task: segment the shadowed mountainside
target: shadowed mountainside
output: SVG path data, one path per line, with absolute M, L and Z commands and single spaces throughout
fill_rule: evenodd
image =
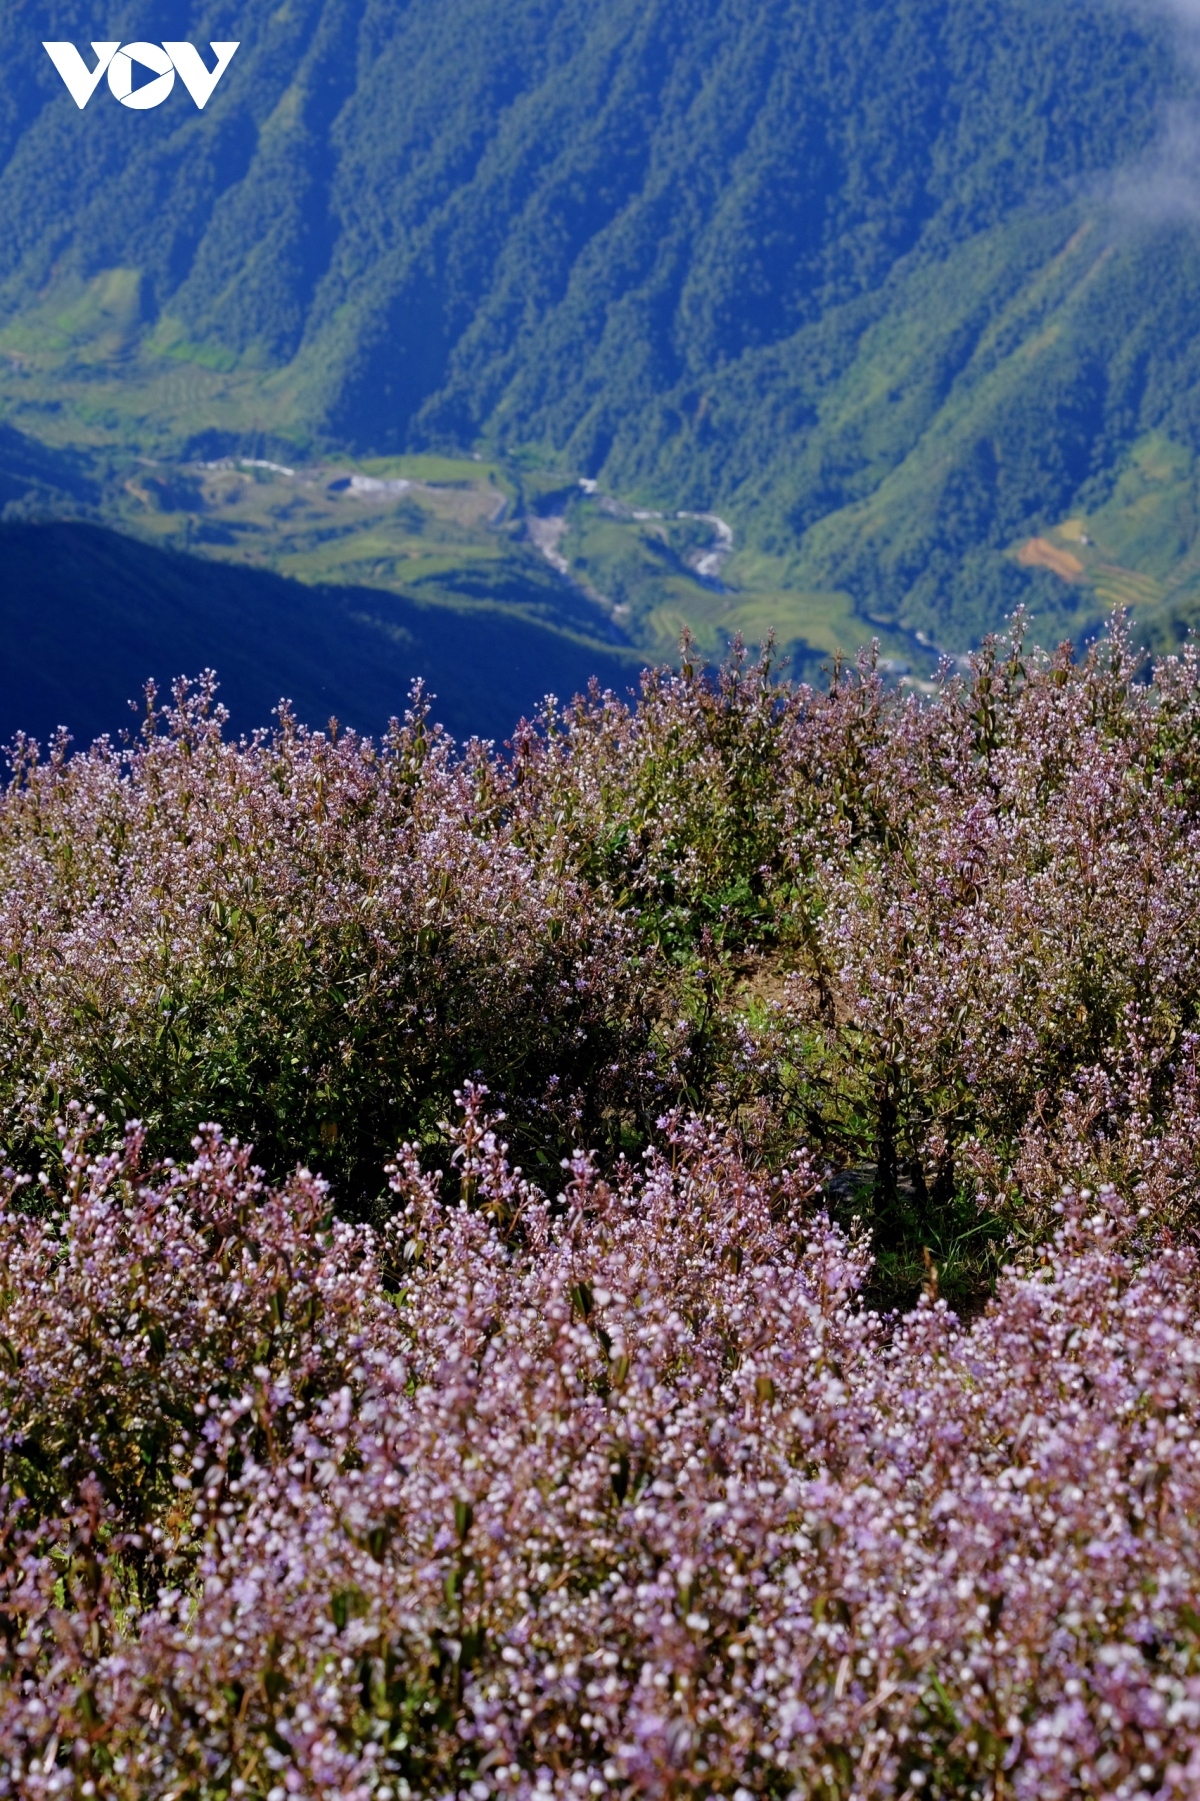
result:
M 0 737 L 22 730 L 43 738 L 64 723 L 78 744 L 137 725 L 127 701 L 138 700 L 150 675 L 164 688 L 176 675 L 216 667 L 233 729 L 246 731 L 269 722 L 271 709 L 287 696 L 301 721 L 323 727 L 331 715 L 363 731 L 377 732 L 405 710 L 410 683 L 419 675 L 436 695 L 436 715 L 454 734 L 506 738 L 521 715 L 532 713 L 548 690 L 566 698 L 585 687 L 593 674 L 621 693 L 636 685 L 638 662 L 485 606 L 471 611 L 419 605 L 370 588 L 316 588 L 256 571 L 156 549 L 84 521 L 0 524 L 0 635 Z

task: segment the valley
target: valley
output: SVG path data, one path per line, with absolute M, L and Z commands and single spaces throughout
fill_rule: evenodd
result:
M 804 677 L 873 636 L 894 679 L 927 682 L 941 648 L 959 657 L 1022 605 L 1045 640 L 1088 633 L 1115 599 L 1132 600 L 1166 642 L 1194 612 L 1200 427 L 1200 240 L 1186 207 L 1142 203 L 1171 147 L 1164 122 L 1200 105 L 1195 62 L 1163 18 L 1072 0 L 1048 11 L 1029 0 L 909 0 L 887 12 L 866 1 L 772 0 L 752 22 L 732 0 L 617 0 L 601 17 L 577 0 L 513 2 L 499 21 L 480 0 L 419 0 L 398 12 L 367 1 L 300 0 L 285 10 L 243 0 L 234 27 L 243 46 L 203 114 L 184 99 L 140 116 L 74 107 L 37 42 L 17 56 L 0 124 L 0 419 L 39 457 L 75 458 L 89 517 L 144 542 L 317 585 L 347 583 L 450 608 L 486 605 L 646 657 L 671 656 L 685 627 L 708 654 L 773 632 L 786 665 Z M 71 36 L 69 0 L 51 0 L 44 29 Z M 50 517 L 54 499 L 41 476 L 26 517 Z M 1076 519 L 1096 546 L 1081 554 L 1062 533 Z M 197 0 L 178 29 L 209 29 Z

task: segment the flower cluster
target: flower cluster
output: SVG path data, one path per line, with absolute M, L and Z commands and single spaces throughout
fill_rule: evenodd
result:
M 872 681 L 849 688 L 825 710 L 821 735 L 805 752 L 811 774 L 798 839 L 813 868 L 821 906 L 814 928 L 837 1004 L 820 1020 L 801 994 L 798 1018 L 813 1020 L 820 1049 L 801 1076 L 802 1086 L 818 1067 L 848 1119 L 856 1107 L 886 1184 L 907 1161 L 915 1179 L 953 1188 L 963 1171 L 998 1205 L 1029 1138 L 1038 1141 L 1069 1098 L 1104 1086 L 1116 1111 L 1138 1096 L 1138 1129 L 1153 1134 L 1182 1103 L 1200 992 L 1200 789 L 1195 750 L 1200 719 L 1200 662 L 1193 650 L 1160 666 L 1150 687 L 1135 683 L 1136 663 L 1120 631 L 1076 669 L 1066 646 L 1053 658 L 1024 657 L 1017 639 L 1003 661 L 993 645 L 980 655 L 971 682 L 949 681 L 935 706 L 890 706 Z M 858 748 L 848 784 L 846 738 Z
M 923 1202 L 965 1186 L 1004 1211 L 1016 1167 L 1034 1152 L 1061 1106 L 1106 1083 L 1119 1111 L 1137 1089 L 1140 1111 L 1118 1128 L 1158 1132 L 1183 1105 L 1200 998 L 1200 659 L 1193 647 L 1145 674 L 1119 618 L 1109 638 L 1076 664 L 1067 645 L 1052 656 L 1023 648 L 1019 621 L 1009 642 L 985 644 L 967 676 L 947 670 L 932 700 L 889 692 L 868 656 L 821 693 L 774 684 L 767 662 L 748 667 L 735 656 L 714 685 L 691 672 L 648 677 L 636 710 L 599 694 L 517 738 L 523 841 L 564 854 L 590 887 L 619 907 L 636 906 L 642 934 L 674 954 L 673 1005 L 687 1016 L 686 1094 L 720 1112 L 764 1102 L 829 1155 L 876 1168 L 877 1222 L 885 1230 L 902 1182 Z
M 121 746 L 18 745 L 0 812 L 0 1612 L 0 1797 L 184 1801 L 714 1795 L 816 1801 L 1164 1801 L 1200 1797 L 1200 1263 L 1200 657 L 1191 649 L 1146 674 L 1119 623 L 1082 661 L 992 643 L 926 700 L 888 692 L 868 656 L 820 693 L 775 683 L 768 662 L 647 674 L 636 707 L 598 692 L 519 727 L 510 747 L 454 746 L 415 705 L 381 742 L 294 725 L 231 744 L 206 680 Z M 968 1319 L 947 1304 L 953 1237 L 984 1237 Z
M 0 1794 L 137 1796 L 680 1795 L 1194 1796 L 1200 1789 L 1200 1545 L 1200 1275 L 1193 1253 L 1155 1243 L 1113 1192 L 1062 1196 L 1058 1233 L 1039 1259 L 1007 1272 L 988 1311 L 967 1329 L 931 1294 L 892 1332 L 858 1300 L 868 1253 L 822 1215 L 809 1162 L 757 1176 L 711 1123 L 667 1122 L 668 1151 L 605 1178 L 580 1154 L 553 1201 L 511 1167 L 478 1092 L 468 1091 L 448 1182 L 404 1152 L 392 1177 L 399 1213 L 383 1233 L 328 1224 L 321 1185 L 301 1176 L 286 1195 L 258 1187 L 241 1153 L 210 1132 L 187 1170 L 141 1172 L 136 1138 L 123 1161 L 69 1152 L 77 1187 L 60 1235 L 7 1212 L 5 1256 L 47 1259 L 41 1299 L 5 1289 L 0 1329 L 12 1369 L 2 1410 L 8 1472 L 0 1568 Z M 12 1476 L 47 1425 L 74 1407 L 74 1455 L 40 1488 Z M 133 1452 L 160 1420 L 179 1436 L 139 1484 Z M 103 1343 L 104 1386 L 88 1412 L 90 1361 Z M 216 1323 L 237 1289 L 245 1321 Z
M 200 1121 L 215 1119 L 250 1142 L 274 1178 L 301 1162 L 333 1179 L 340 1207 L 379 1217 L 386 1161 L 402 1138 L 435 1147 L 456 1086 L 481 1078 L 502 1099 L 524 1161 L 544 1176 L 577 1141 L 632 1153 L 653 1141 L 657 1115 L 680 1106 L 738 1119 L 770 1156 L 800 1138 L 833 1162 L 874 1172 L 873 1222 L 883 1246 L 910 1230 L 934 1239 L 953 1197 L 979 1198 L 1012 1228 L 1043 1230 L 1059 1172 L 1091 1169 L 1096 1181 L 1170 1164 L 1169 1219 L 1190 1207 L 1197 1183 L 1173 1120 L 1187 1116 L 1200 997 L 1200 659 L 1191 648 L 1144 675 L 1120 623 L 1081 661 L 992 642 L 927 700 L 888 691 L 867 657 L 821 692 L 785 686 L 736 651 L 716 680 L 697 668 L 647 673 L 636 707 L 598 692 L 518 727 L 511 747 L 456 746 L 430 724 L 422 698 L 381 742 L 298 729 L 284 711 L 276 733 L 228 743 L 210 682 L 182 689 L 135 743 L 71 755 L 22 743 L 0 812 L 0 1140 L 13 1167 L 59 1181 L 51 1124 L 70 1100 L 144 1123 L 155 1153 L 182 1156 Z
M 252 1141 L 268 1168 L 281 1175 L 301 1161 L 337 1179 L 342 1205 L 367 1204 L 385 1189 L 383 1166 L 403 1137 L 434 1135 L 458 1084 L 481 1068 L 539 1142 L 596 1125 L 609 1109 L 638 1110 L 648 1080 L 646 963 L 627 924 L 568 872 L 534 860 L 516 843 L 498 763 L 479 745 L 458 756 L 419 701 L 380 745 L 348 733 L 309 733 L 284 716 L 275 735 L 231 744 L 209 683 L 176 690 L 175 704 L 123 749 L 103 741 L 82 756 L 20 744 L 0 824 L 0 1130 L 13 1166 L 57 1177 L 53 1123 L 69 1100 L 96 1107 L 114 1123 L 137 1116 L 157 1152 L 183 1156 L 199 1123 L 213 1118 Z

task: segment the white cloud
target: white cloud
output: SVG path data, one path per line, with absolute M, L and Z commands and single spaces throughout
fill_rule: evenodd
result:
M 1181 103 L 1173 103 L 1167 108 L 1161 132 L 1152 149 L 1136 163 L 1115 173 L 1111 180 L 1111 199 L 1119 211 L 1132 221 L 1153 225 L 1200 220 L 1200 109 Z
M 1164 106 L 1161 128 L 1151 149 L 1134 163 L 1114 173 L 1107 185 L 1109 197 L 1127 222 L 1154 225 L 1200 221 L 1200 100 L 1173 100 Z M 1128 10 L 1136 16 L 1171 20 L 1179 54 L 1200 73 L 1200 0 L 1129 0 Z

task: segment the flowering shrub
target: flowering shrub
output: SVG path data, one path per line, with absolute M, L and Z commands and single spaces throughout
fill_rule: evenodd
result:
M 1134 683 L 1135 660 L 1119 631 L 1076 670 L 1066 647 L 1054 658 L 1023 657 L 1018 639 L 1003 662 L 993 646 L 979 656 L 971 683 L 950 681 L 934 706 L 889 704 L 872 677 L 813 712 L 798 840 L 814 869 L 822 907 L 816 932 L 838 1005 L 823 1014 L 801 993 L 798 1014 L 809 1028 L 809 1071 L 819 1070 L 844 1132 L 875 1148 L 884 1203 L 894 1205 L 898 1167 L 907 1163 L 919 1191 L 928 1179 L 952 1190 L 963 1154 L 993 1199 L 999 1197 L 1027 1130 L 1042 1127 L 1087 1070 L 1140 1097 L 1143 1128 L 1162 1123 L 1183 1037 L 1196 1026 L 1200 956 L 1200 786 L 1195 758 L 1200 711 L 1200 665 L 1194 649 L 1160 667 L 1150 688 Z
M 383 1165 L 403 1136 L 434 1134 L 458 1083 L 482 1069 L 539 1142 L 643 1105 L 647 961 L 616 912 L 596 906 L 584 884 L 522 852 L 504 815 L 503 774 L 481 746 L 459 756 L 418 706 L 379 746 L 352 734 L 311 734 L 284 717 L 274 737 L 226 743 L 210 684 L 187 692 L 130 748 L 101 743 L 82 756 L 18 745 L 13 781 L 0 813 L 0 1125 L 11 1161 L 33 1173 L 54 1155 L 53 1119 L 69 1099 L 143 1122 L 152 1148 L 180 1155 L 203 1119 L 253 1138 L 268 1166 L 282 1174 L 301 1160 L 337 1178 L 343 1203 L 367 1201 L 384 1189 Z
M 1162 663 L 1144 684 L 1119 622 L 1081 662 L 993 643 L 927 702 L 887 691 L 867 658 L 823 693 L 785 687 L 736 652 L 716 682 L 695 669 L 648 673 L 636 708 L 600 692 L 517 729 L 510 751 L 455 746 L 428 721 L 422 700 L 381 742 L 300 730 L 284 715 L 275 735 L 226 743 L 210 683 L 182 691 L 134 745 L 74 755 L 19 744 L 0 823 L 0 1137 L 12 1166 L 59 1181 L 51 1123 L 71 1100 L 144 1123 L 151 1151 L 180 1156 L 206 1118 L 251 1141 L 273 1177 L 302 1162 L 333 1180 L 340 1207 L 368 1216 L 384 1207 L 384 1165 L 402 1137 L 434 1149 L 457 1085 L 482 1077 L 503 1101 L 525 1164 L 545 1173 L 578 1141 L 636 1153 L 672 1106 L 736 1118 L 770 1158 L 799 1138 L 836 1163 L 871 1171 L 871 1222 L 882 1254 L 972 1230 L 978 1196 L 1007 1229 L 1041 1231 L 1058 1183 L 1053 1137 L 1085 1109 L 1101 1182 L 1116 1136 L 1156 1143 L 1179 1113 L 1200 1015 L 1200 662 L 1192 649 Z M 1171 1208 L 1192 1204 L 1188 1154 L 1176 1144 Z M 1116 1117 L 1136 1091 L 1137 1119 Z
M 5 1212 L 5 1267 L 41 1256 L 47 1277 L 33 1296 L 5 1289 L 0 1326 L 11 1370 L 1 1406 L 6 1478 L 0 1566 L 0 1792 L 16 1795 L 493 1795 L 1190 1796 L 1200 1791 L 1200 1548 L 1200 1290 L 1194 1253 L 1154 1242 L 1115 1194 L 1064 1196 L 1054 1244 L 1004 1278 L 989 1310 L 968 1329 L 930 1294 L 894 1333 L 857 1301 L 869 1254 L 822 1216 L 804 1157 L 773 1178 L 752 1174 L 718 1128 L 692 1120 L 668 1128 L 669 1150 L 606 1180 L 580 1155 L 553 1203 L 515 1171 L 471 1091 L 448 1185 L 405 1150 L 392 1177 L 400 1213 L 385 1232 L 325 1224 L 322 1185 L 302 1176 L 285 1195 L 258 1187 L 241 1152 L 209 1133 L 188 1170 L 144 1171 L 136 1134 L 121 1159 L 67 1150 L 75 1191 L 61 1230 Z M 79 1454 L 26 1484 L 32 1440 L 67 1413 Z M 138 1482 L 138 1448 L 160 1420 L 177 1438 Z
M 62 1150 L 69 1186 L 62 1225 L 21 1212 L 19 1186 L 0 1225 L 4 1276 L 0 1377 L 3 1467 L 21 1519 L 64 1508 L 86 1481 L 116 1531 L 146 1534 L 131 1562 L 145 1580 L 160 1572 L 194 1470 L 203 1467 L 204 1416 L 237 1403 L 257 1382 L 285 1386 L 293 1409 L 350 1381 L 362 1333 L 371 1330 L 371 1245 L 355 1227 L 333 1220 L 324 1186 L 303 1173 L 278 1190 L 265 1190 L 244 1149 L 226 1145 L 216 1128 L 206 1127 L 185 1170 L 169 1166 L 146 1176 L 143 1132 L 131 1129 L 120 1151 L 90 1158 L 79 1133 Z M 238 1427 L 253 1437 L 267 1428 L 252 1409 Z
M 595 690 L 561 715 L 549 708 L 539 730 L 523 722 L 512 747 L 521 840 L 570 864 L 618 906 L 637 905 L 641 933 L 680 955 L 695 947 L 702 934 L 739 947 L 775 936 L 779 913 L 790 901 L 791 846 L 789 790 L 795 767 L 793 740 L 809 709 L 826 703 L 807 689 L 788 689 L 773 679 L 769 652 L 751 666 L 738 647 L 713 680 L 692 664 L 686 638 L 682 671 L 647 670 L 636 709 Z
M 1070 1143 L 1054 1152 L 1064 1112 L 1091 1136 L 1087 1167 L 1172 1165 L 1170 1217 L 1196 1202 L 1191 1153 L 1174 1125 L 1187 1111 L 1200 962 L 1200 662 L 1193 647 L 1161 663 L 1147 682 L 1120 621 L 1083 659 L 1025 651 L 1020 635 L 983 646 L 967 676 L 948 671 L 931 701 L 889 692 L 867 656 L 823 693 L 785 688 L 735 656 L 716 685 L 685 672 L 648 678 L 637 709 L 598 694 L 517 737 L 515 760 L 521 842 L 561 858 L 665 955 L 663 1028 L 684 1103 L 738 1118 L 770 1154 L 799 1135 L 837 1162 L 863 1170 L 877 1247 L 886 1258 L 979 1235 L 978 1200 L 1010 1230 L 1042 1232 L 1063 1171 L 1084 1169 Z M 1142 1197 L 1167 1197 L 1160 1179 Z
M 767 664 L 647 675 L 638 707 L 598 693 L 519 729 L 509 750 L 450 744 L 416 703 L 381 743 L 294 726 L 232 745 L 207 681 L 122 748 L 17 745 L 0 825 L 0 1585 L 0 1796 L 182 1801 L 712 1795 L 846 1801 L 1200 1798 L 1200 1274 L 1194 1244 L 1200 1177 L 1200 659 L 1191 649 L 1142 680 L 1119 625 L 1080 663 L 993 644 L 926 702 L 887 693 L 868 659 L 821 694 L 777 686 Z M 987 1230 L 1011 1260 L 967 1322 L 940 1295 L 948 1238 Z M 916 1307 L 881 1314 L 868 1297 L 907 1286 Z

